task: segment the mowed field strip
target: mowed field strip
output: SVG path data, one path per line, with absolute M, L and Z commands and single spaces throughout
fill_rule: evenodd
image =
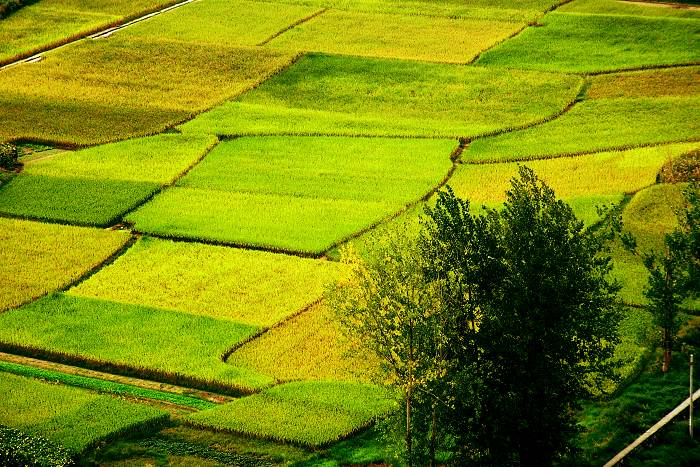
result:
M 673 229 L 682 186 L 657 183 L 659 171 L 700 146 L 700 13 L 696 10 L 603 0 L 200 0 L 166 12 L 42 54 L 41 60 L 0 70 L 0 141 L 40 143 L 71 150 L 28 158 L 20 173 L 0 174 L 0 266 L 0 331 L 0 351 L 118 375 L 226 394 L 217 405 L 186 400 L 194 413 L 167 422 L 216 441 L 222 433 L 252 449 L 263 445 L 300 450 L 322 462 L 325 448 L 357 434 L 398 409 L 396 395 L 378 384 L 386 379 L 378 362 L 349 344 L 323 296 L 328 287 L 347 275 L 337 248 L 351 242 L 362 255 L 372 255 L 373 234 L 406 225 L 407 236 L 420 230 L 419 216 L 444 184 L 472 202 L 472 209 L 499 208 L 519 164 L 528 164 L 589 227 L 599 221 L 598 205 L 621 206 L 624 223 L 638 236 L 641 251 L 660 247 L 664 233 Z M 101 394 L 98 382 L 80 380 L 73 389 L 68 375 L 45 373 L 51 385 L 36 380 L 41 372 L 0 364 L 0 383 L 11 396 L 0 404 L 0 423 L 49 440 L 78 456 L 126 432 L 156 433 L 169 417 L 164 411 L 112 396 L 140 397 L 117 385 Z M 163 1 L 40 0 L 0 20 L 0 62 L 73 39 L 169 4 Z M 632 377 L 652 345 L 643 339 L 652 323 L 643 308 L 629 308 L 621 325 L 622 340 L 616 351 L 622 379 Z M 643 307 L 646 272 L 641 260 L 614 244 L 611 253 L 625 304 Z M 351 463 L 379 462 L 361 455 Z

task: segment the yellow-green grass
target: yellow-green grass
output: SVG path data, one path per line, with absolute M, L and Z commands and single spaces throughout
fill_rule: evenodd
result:
M 257 394 L 239 399 L 229 403 L 188 416 L 186 422 L 196 426 L 221 431 L 229 431 L 255 437 L 293 443 L 311 447 L 319 447 L 347 437 L 396 409 L 398 405 L 391 393 L 381 387 L 348 382 L 296 382 L 277 386 Z
M 206 245 L 142 238 L 126 253 L 109 266 L 71 290 L 69 294 L 157 308 L 169 309 L 191 314 L 229 320 L 253 326 L 268 327 L 304 308 L 320 298 L 326 286 L 338 279 L 341 269 L 339 264 L 263 252 L 249 251 Z
M 312 256 L 318 256 L 336 243 L 371 225 L 375 221 L 392 212 L 396 207 L 393 203 L 346 200 L 316 199 L 274 195 L 238 193 L 184 188 L 173 188 L 165 191 L 126 218 L 138 231 L 171 238 L 183 238 L 219 242 L 228 245 L 263 248 L 275 251 L 296 252 Z
M 692 18 L 700 18 L 700 11 L 687 7 L 683 7 L 683 2 L 668 4 L 662 2 L 646 1 L 637 2 L 633 1 L 609 0 L 577 0 L 563 5 L 556 11 L 563 12 L 614 15 L 639 16 L 662 16 Z
M 319 304 L 240 347 L 226 361 L 236 367 L 247 368 L 264 374 L 268 374 L 281 381 L 312 380 L 372 381 L 378 373 L 379 363 L 369 355 L 351 348 L 342 338 L 337 322 L 328 307 Z
M 447 174 L 452 164 L 449 156 L 457 147 L 457 141 L 444 140 L 290 137 L 271 137 L 267 138 L 242 138 L 220 144 L 203 162 L 179 182 L 176 188 L 164 192 L 128 218 L 138 230 L 168 236 L 207 239 L 238 245 L 249 245 L 314 254 L 323 252 L 334 244 L 427 195 Z
M 374 13 L 359 13 L 331 10 L 286 32 L 270 43 L 273 48 L 375 57 L 383 57 L 453 63 L 468 63 L 484 50 L 505 39 L 524 27 L 524 23 L 474 19 L 457 19 L 420 16 L 390 15 Z
M 664 235 L 672 231 L 679 223 L 675 212 L 683 207 L 682 185 L 659 184 L 639 192 L 630 201 L 623 212 L 622 218 L 625 228 L 633 234 L 637 241 L 639 254 L 651 251 L 662 251 Z M 638 305 L 647 303 L 643 293 L 648 281 L 648 272 L 644 266 L 640 256 L 631 254 L 617 244 L 613 251 L 613 257 L 615 265 L 613 272 L 614 277 L 618 279 L 623 287 L 621 294 L 622 299 L 629 303 Z
M 215 133 L 219 135 L 320 134 L 333 135 L 458 137 L 479 135 L 532 123 L 553 117 L 575 99 L 583 82 L 578 77 L 536 72 L 390 60 L 316 55 L 312 54 L 301 59 L 295 65 L 232 102 L 217 107 L 180 127 L 185 132 Z
M 231 46 L 236 45 L 253 46 L 265 41 L 294 23 L 311 15 L 320 10 L 314 7 L 291 5 L 282 5 L 265 2 L 242 0 L 206 0 L 191 4 L 130 27 L 116 33 L 120 36 L 140 38 L 151 42 L 165 40 L 202 44 Z
M 591 99 L 612 98 L 634 98 L 675 96 L 680 97 L 700 96 L 700 67 L 694 66 L 652 70 L 646 70 L 594 76 L 586 97 Z
M 553 121 L 527 129 L 474 141 L 464 155 L 464 159 L 470 161 L 494 161 L 521 160 L 587 153 L 615 149 L 627 149 L 641 146 L 700 139 L 700 121 L 696 118 L 700 109 L 700 97 L 664 97 L 662 98 L 612 99 L 586 100 L 576 105 L 567 113 Z
M 161 0 L 116 1 L 94 0 L 81 1 L 77 0 L 44 0 L 27 6 L 0 22 L 0 63 L 5 63 L 64 42 L 120 22 L 127 18 L 176 2 Z
M 83 276 L 104 261 L 123 246 L 130 236 L 125 232 L 106 231 L 95 229 L 45 224 L 27 221 L 0 218 L 0 285 L 0 312 L 33 300 L 49 292 L 66 286 Z
M 168 413 L 158 408 L 133 403 L 107 396 L 94 394 L 86 390 L 42 382 L 37 380 L 0 372 L 0 425 L 12 427 L 30 435 L 40 436 L 67 449 L 72 454 L 77 455 L 96 445 L 100 441 L 138 432 L 157 431 L 168 419 Z
M 0 127 L 0 140 L 20 140 L 44 142 L 53 145 L 72 147 L 106 143 L 132 136 L 156 134 L 165 130 L 169 126 L 187 119 L 191 112 L 152 108 L 137 108 L 138 103 L 115 105 L 68 99 L 64 97 L 49 98 L 15 94 L 6 89 L 7 92 L 0 93 L 0 121 L 4 122 Z
M 250 392 L 275 382 L 272 378 L 249 370 L 236 368 L 223 362 L 222 356 L 238 343 L 251 337 L 260 331 L 259 327 L 168 310 L 152 308 L 69 295 L 58 294 L 49 296 L 25 306 L 0 314 L 0 348 L 23 354 L 74 363 L 103 370 L 194 387 L 234 392 Z
M 0 94 L 19 107 L 19 115 L 8 115 L 12 125 L 0 134 L 5 139 L 25 138 L 30 134 L 36 139 L 74 144 L 85 144 L 122 139 L 133 136 L 149 134 L 182 121 L 183 117 L 208 108 L 249 89 L 292 61 L 294 56 L 284 52 L 254 48 L 236 48 L 217 45 L 165 41 L 151 42 L 117 35 L 107 39 L 84 41 L 49 54 L 41 62 L 9 68 L 0 73 Z M 113 115 L 109 111 L 102 117 L 96 111 L 97 126 L 109 132 L 105 135 L 86 128 L 84 116 L 78 111 L 64 116 L 62 109 L 69 104 L 75 107 L 111 106 L 127 108 L 116 113 L 117 122 L 112 122 Z M 143 125 L 128 124 L 123 128 L 115 124 L 134 112 L 138 120 L 145 120 Z M 64 122 L 44 126 L 35 124 L 38 118 L 49 120 L 71 119 Z M 51 106 L 48 110 L 35 103 L 26 108 L 21 105 L 24 99 L 46 103 Z M 112 126 L 98 120 L 110 121 Z M 65 128 L 65 134 L 58 131 Z
M 693 19 L 675 18 L 594 15 L 552 12 L 541 20 L 543 26 L 529 28 L 516 37 L 489 51 L 479 58 L 477 64 L 570 72 L 595 72 L 675 64 L 694 63 L 700 61 L 700 22 Z
M 213 137 L 196 137 L 166 134 L 147 138 L 130 140 L 73 152 L 66 152 L 51 158 L 29 164 L 22 173 L 0 189 L 0 213 L 27 218 L 46 219 L 86 225 L 104 226 L 112 224 L 124 214 L 141 203 L 165 184 L 170 183 L 200 159 L 218 141 Z
M 629 150 L 606 152 L 582 156 L 529 161 L 524 164 L 533 169 L 543 181 L 555 190 L 557 196 L 570 204 L 579 218 L 589 225 L 599 220 L 596 207 L 600 206 L 620 203 L 624 195 L 634 193 L 655 183 L 657 174 L 664 162 L 698 146 L 698 142 Z M 462 164 L 449 183 L 458 195 L 470 200 L 475 208 L 483 204 L 493 208 L 499 206 L 506 198 L 505 192 L 510 188 L 510 180 L 517 175 L 519 163 L 502 163 L 498 164 Z
M 455 18 L 476 18 L 502 20 L 519 21 L 531 20 L 539 16 L 544 12 L 558 4 L 561 0 L 520 0 L 516 2 L 508 0 L 266 0 L 275 3 L 282 3 L 312 6 L 373 13 L 395 13 L 416 16 L 414 15 L 437 16 Z

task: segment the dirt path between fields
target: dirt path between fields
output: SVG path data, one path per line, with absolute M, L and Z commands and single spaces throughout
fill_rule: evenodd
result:
M 141 388 L 190 396 L 216 403 L 224 403 L 235 399 L 228 396 L 200 390 L 142 379 L 111 374 L 52 362 L 38 359 L 0 352 L 0 360 L 7 362 L 48 370 L 74 375 L 119 383 Z

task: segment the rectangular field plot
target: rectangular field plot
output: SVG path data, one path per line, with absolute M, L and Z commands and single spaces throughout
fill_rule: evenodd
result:
M 689 98 L 700 96 L 700 65 L 690 67 L 680 67 L 664 69 L 648 70 L 599 75 L 591 77 L 591 84 L 586 96 L 591 99 L 618 98 L 630 98 L 683 97 Z
M 11 61 L 15 58 L 52 45 L 57 45 L 67 39 L 86 34 L 92 31 L 114 24 L 127 17 L 156 8 L 161 5 L 176 2 L 161 0 L 146 0 L 109 2 L 102 0 L 73 1 L 59 0 L 44 0 L 35 4 L 26 6 L 0 22 L 0 64 Z
M 215 105 L 252 87 L 291 62 L 294 56 L 280 51 L 167 41 L 152 42 L 115 35 L 106 39 L 84 41 L 46 55 L 41 62 L 8 68 L 0 74 L 0 93 L 19 110 L 19 115 L 8 115 L 11 130 L 2 130 L 2 136 L 7 139 L 23 138 L 32 135 L 35 139 L 79 145 L 91 144 L 150 134 L 180 122 L 187 116 Z M 96 105 L 106 107 L 126 107 L 114 115 L 109 111 L 102 116 L 95 114 L 96 122 L 86 122 L 80 111 L 66 114 L 62 113 L 64 106 L 92 108 Z M 120 128 L 123 113 L 135 114 L 135 119 L 142 121 L 138 126 L 132 123 Z M 35 124 L 40 119 L 64 121 L 45 126 Z M 44 102 L 48 108 L 36 104 L 25 107 L 21 104 L 25 99 L 31 102 Z M 95 125 L 107 133 L 98 133 L 88 127 Z
M 54 220 L 86 225 L 104 226 L 113 223 L 122 215 L 135 207 L 159 189 L 163 185 L 171 182 L 198 160 L 217 142 L 214 137 L 192 137 L 177 135 L 161 135 L 152 137 L 125 141 L 74 152 L 66 152 L 49 159 L 41 160 L 27 165 L 24 171 L 0 189 L 0 213 L 21 217 Z
M 694 8 L 690 5 L 683 5 L 683 2 L 672 3 L 658 2 L 628 1 L 612 0 L 577 0 L 563 5 L 556 10 L 560 12 L 616 15 L 635 16 L 675 17 L 690 18 L 700 18 L 700 11 Z
M 220 144 L 204 161 L 177 184 L 127 218 L 140 231 L 174 237 L 200 238 L 238 245 L 251 245 L 280 250 L 319 254 L 334 244 L 427 195 L 442 179 L 451 168 L 450 154 L 457 148 L 457 142 L 448 140 L 282 137 L 269 138 L 242 138 Z
M 483 65 L 490 65 L 570 72 L 598 72 L 661 65 L 692 63 L 700 60 L 699 22 L 692 19 L 594 15 L 567 13 L 551 13 L 541 20 L 543 26 L 530 28 L 514 38 L 482 55 L 477 63 Z
M 244 434 L 250 436 L 312 447 L 322 446 L 349 436 L 396 409 L 398 405 L 390 392 L 375 386 L 344 382 L 318 382 L 290 383 L 274 387 L 255 395 L 242 398 L 227 404 L 191 415 L 187 418 L 187 422 L 199 427 Z
M 270 42 L 270 47 L 290 50 L 313 51 L 338 54 L 408 59 L 452 63 L 467 63 L 484 50 L 505 39 L 523 27 L 525 23 L 469 19 L 454 19 L 419 16 L 385 15 L 374 13 L 354 13 L 330 10 L 308 22 L 301 24 Z
M 259 332 L 259 327 L 172 311 L 67 295 L 53 295 L 19 308 L 0 314 L 0 347 L 29 355 L 49 357 L 118 373 L 134 374 L 144 378 L 208 389 L 247 392 L 272 384 L 273 379 L 249 370 L 236 368 L 223 362 L 221 358 L 231 347 Z
M 157 42 L 164 39 L 199 44 L 223 45 L 230 46 L 234 45 L 255 46 L 298 21 L 319 11 L 318 7 L 272 4 L 274 3 L 243 0 L 206 0 L 196 2 L 117 32 L 118 36 L 135 37 L 145 40 Z
M 89 392 L 81 389 L 47 383 L 32 379 L 0 372 L 0 392 L 3 396 L 0 400 L 0 426 L 7 426 L 16 429 L 31 436 L 38 436 L 64 448 L 71 455 L 77 455 L 96 445 L 99 441 L 137 432 L 155 431 L 167 422 L 168 414 L 163 410 Z
M 240 347 L 229 358 L 226 362 L 236 367 L 245 368 L 273 376 L 280 381 L 313 380 L 358 381 L 369 381 L 379 372 L 379 363 L 369 355 L 357 353 L 348 355 L 349 347 L 341 341 L 341 335 L 332 311 L 323 305 L 319 304 Z
M 66 286 L 97 266 L 124 245 L 129 237 L 128 233 L 67 226 L 52 225 L 18 220 L 0 219 L 0 241 L 3 246 L 0 251 L 0 312 L 27 302 L 49 292 Z
M 661 98 L 619 99 L 605 99 L 585 100 L 558 119 L 532 128 L 474 141 L 464 155 L 466 161 L 497 161 L 533 159 L 561 155 L 572 155 L 612 149 L 623 149 L 649 145 L 700 139 L 700 123 L 696 117 L 700 111 L 700 97 L 665 97 Z
M 222 247 L 143 238 L 125 254 L 108 267 L 70 291 L 69 294 L 178 311 L 198 315 L 230 320 L 253 326 L 268 327 L 291 315 L 322 297 L 325 286 L 339 278 L 341 268 L 338 264 L 269 253 L 239 250 Z
M 623 194 L 633 193 L 655 183 L 656 176 L 664 163 L 670 159 L 698 147 L 698 143 L 688 143 L 615 152 L 598 153 L 584 156 L 528 161 L 525 165 L 531 168 L 556 192 L 557 196 L 571 203 L 578 215 L 587 220 L 596 219 L 595 206 L 621 200 Z M 466 164 L 461 166 L 449 183 L 456 193 L 476 204 L 485 204 L 490 206 L 505 201 L 505 191 L 510 188 L 509 180 L 517 174 L 518 163 L 504 163 L 502 164 Z
M 558 0 L 520 0 L 516 2 L 509 0 L 266 0 L 276 3 L 282 3 L 312 6 L 350 11 L 354 11 L 374 13 L 394 13 L 414 16 L 418 15 L 455 18 L 476 18 L 515 21 L 525 21 L 533 19 L 557 4 Z
M 271 134 L 373 136 L 441 136 L 446 137 L 475 136 L 539 121 L 554 115 L 575 99 L 583 82 L 577 77 L 535 72 L 375 59 L 310 55 L 300 60 L 292 67 L 236 100 L 217 107 L 180 127 L 183 131 L 231 135 L 267 135 Z

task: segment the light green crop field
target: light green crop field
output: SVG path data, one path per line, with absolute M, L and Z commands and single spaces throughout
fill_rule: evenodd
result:
M 326 286 L 338 279 L 341 269 L 337 263 L 299 258 L 263 252 L 247 251 L 215 246 L 142 238 L 125 254 L 108 267 L 70 291 L 69 294 L 166 309 L 216 318 L 229 319 L 246 325 L 269 327 L 320 298 Z
M 439 16 L 453 18 L 477 18 L 516 21 L 527 21 L 535 18 L 550 8 L 558 4 L 561 0 L 520 0 L 515 2 L 507 0 L 267 0 L 273 2 L 331 8 L 349 11 L 355 11 L 375 13 L 394 13 L 412 15 Z
M 625 149 L 648 145 L 700 139 L 700 122 L 696 117 L 700 111 L 700 97 L 694 96 L 685 98 L 675 97 L 628 99 L 606 99 L 586 100 L 574 106 L 572 110 L 557 119 L 542 125 L 519 131 L 474 141 L 464 155 L 464 159 L 470 162 L 520 160 L 587 153 L 612 149 Z
M 635 16 L 672 17 L 691 18 L 700 18 L 700 10 L 684 7 L 683 2 L 676 2 L 664 5 L 663 2 L 634 2 L 615 0 L 577 0 L 563 5 L 556 11 L 565 12 L 595 14 Z
M 273 3 L 243 0 L 206 0 L 196 2 L 115 33 L 120 36 L 137 38 L 151 42 L 158 42 L 164 40 L 206 45 L 225 46 L 255 46 L 294 23 L 315 13 L 319 8 L 304 6 L 272 4 Z
M 375 358 L 357 349 L 352 353 L 348 344 L 343 342 L 338 325 L 331 310 L 326 306 L 319 304 L 237 349 L 226 362 L 236 367 L 248 368 L 257 372 L 270 375 L 281 381 L 314 380 L 325 380 L 370 381 L 376 376 L 379 365 Z
M 436 140 L 289 137 L 243 138 L 220 144 L 204 161 L 178 183 L 176 188 L 165 191 L 128 218 L 141 231 L 176 237 L 200 238 L 240 245 L 253 245 L 318 254 L 344 238 L 400 210 L 429 193 L 445 176 L 451 166 L 450 155 L 457 147 L 457 141 Z
M 107 231 L 77 227 L 36 223 L 34 222 L 0 218 L 0 242 L 3 246 L 0 251 L 0 312 L 27 302 L 54 290 L 67 286 L 97 266 L 126 243 L 129 237 L 128 232 Z
M 63 43 L 66 39 L 81 36 L 116 23 L 126 18 L 176 1 L 140 0 L 135 1 L 121 0 L 116 1 L 94 0 L 79 1 L 75 0 L 44 0 L 36 4 L 27 6 L 0 22 L 0 63 L 8 62 L 20 56 L 25 56 L 46 47 Z
M 380 387 L 346 382 L 297 382 L 277 386 L 252 396 L 245 397 L 224 405 L 188 416 L 187 422 L 200 427 L 245 434 L 256 437 L 294 443 L 312 447 L 318 447 L 346 437 L 369 425 L 374 420 L 397 408 L 396 402 L 390 393 Z
M 456 19 L 419 16 L 385 15 L 374 13 L 356 13 L 331 10 L 306 23 L 302 24 L 273 40 L 269 45 L 274 48 L 374 57 L 381 57 L 453 63 L 468 63 L 481 52 L 512 35 L 524 27 L 525 23 L 472 19 Z
M 4 396 L 0 400 L 0 424 L 18 429 L 28 434 L 41 436 L 65 448 L 72 454 L 78 454 L 96 445 L 99 441 L 127 433 L 155 431 L 167 421 L 169 415 L 165 411 L 152 407 L 135 404 L 107 396 L 101 396 L 81 389 L 55 385 L 23 377 L 0 372 L 0 391 Z
M 315 55 L 307 55 L 290 68 L 234 101 L 215 108 L 180 127 L 185 132 L 213 133 L 218 135 L 321 134 L 334 135 L 459 137 L 479 135 L 532 123 L 554 116 L 574 100 L 582 84 L 578 77 L 536 72 L 374 59 Z
M 216 142 L 216 138 L 175 135 L 160 135 L 152 137 L 125 141 L 74 152 L 66 152 L 51 158 L 28 164 L 23 172 L 9 183 L 0 188 L 0 213 L 29 218 L 55 220 L 84 225 L 104 226 L 112 224 L 122 215 L 137 206 L 164 185 L 171 182 L 201 158 Z
M 593 72 L 663 65 L 694 63 L 700 61 L 700 39 L 698 22 L 692 19 L 675 18 L 592 15 L 553 12 L 541 20 L 543 26 L 530 28 L 511 40 L 482 55 L 477 64 L 571 72 Z
M 173 238 L 186 238 L 213 241 L 235 246 L 262 247 L 275 251 L 295 252 L 318 256 L 339 241 L 371 225 L 373 221 L 379 220 L 396 209 L 396 205 L 392 203 L 347 200 L 317 199 L 273 195 L 240 193 L 182 188 L 173 188 L 165 191 L 135 212 L 127 216 L 126 221 L 133 223 L 137 231 Z
M 24 353 L 39 355 L 47 352 L 94 367 L 106 368 L 123 373 L 138 373 L 141 377 L 202 387 L 210 387 L 247 392 L 269 385 L 274 379 L 248 370 L 236 368 L 223 362 L 220 357 L 236 344 L 256 334 L 261 328 L 228 321 L 172 311 L 67 295 L 52 295 L 23 307 L 0 314 L 0 347 L 24 349 Z
M 16 119 L 10 109 L 1 111 L 0 115 L 13 122 L 9 128 L 0 131 L 0 139 L 25 139 L 30 135 L 41 140 L 80 145 L 99 143 L 153 133 L 180 122 L 186 116 L 204 110 L 244 91 L 291 63 L 294 57 L 288 53 L 258 48 L 235 48 L 218 45 L 166 41 L 150 42 L 116 35 L 105 39 L 83 41 L 47 55 L 41 62 L 9 68 L 0 73 L 0 95 L 19 106 L 21 118 Z M 96 123 L 108 132 L 103 134 L 86 127 L 84 117 L 78 109 L 95 106 L 126 107 L 116 114 L 118 121 Z M 48 119 L 71 119 L 51 126 L 45 130 L 35 124 L 39 116 Z M 146 120 L 143 126 L 131 124 L 123 128 L 116 124 L 131 114 L 138 120 Z M 40 104 L 26 108 L 21 104 L 26 99 L 58 104 L 44 109 Z M 109 121 L 112 115 L 109 111 L 102 116 L 97 112 L 96 119 Z M 79 108 L 65 116 L 62 109 L 71 105 Z

